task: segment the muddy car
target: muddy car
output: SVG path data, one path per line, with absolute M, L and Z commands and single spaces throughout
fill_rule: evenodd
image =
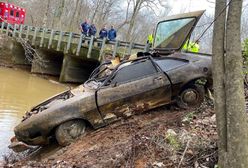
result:
M 88 80 L 82 85 L 76 88 L 57 95 L 47 100 L 32 108 L 26 115 L 21 123 L 15 127 L 14 131 L 17 140 L 29 145 L 41 145 L 48 144 L 51 138 L 55 137 L 59 144 L 63 146 L 70 144 L 76 138 L 84 133 L 86 126 L 90 126 L 96 129 L 107 125 L 118 120 L 161 106 L 172 103 L 176 103 L 179 107 L 186 108 L 197 106 L 202 103 L 204 99 L 205 89 L 211 82 L 211 57 L 203 54 L 186 53 L 180 51 L 183 45 L 190 35 L 203 12 L 199 11 L 182 15 L 178 15 L 170 18 L 158 24 L 155 37 L 155 49 L 153 53 L 139 53 L 136 59 L 123 61 L 115 67 L 110 63 L 104 63 L 97 67 Z

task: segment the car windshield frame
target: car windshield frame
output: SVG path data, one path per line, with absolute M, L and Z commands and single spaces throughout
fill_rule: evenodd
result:
M 111 65 L 111 62 L 104 63 L 99 66 L 99 67 L 94 70 L 90 76 L 90 77 L 84 84 L 84 86 L 88 87 L 88 88 L 97 90 L 97 89 L 109 87 L 114 84 L 110 84 L 109 82 L 116 74 L 120 70 L 124 67 L 126 67 L 122 65 L 129 63 L 132 63 L 129 65 L 136 63 L 138 63 L 140 61 L 147 60 L 151 60 L 152 63 L 155 68 L 158 72 L 161 71 L 157 66 L 158 66 L 151 57 L 147 56 L 143 56 L 145 57 L 141 57 L 134 60 L 127 60 L 122 62 L 113 69 L 112 70 L 110 74 L 99 84 L 95 77 L 104 71 L 106 71 L 105 70 L 98 72 L 96 71 L 100 70 L 100 68 L 107 65 Z M 94 86 L 94 83 L 93 86 L 89 85 L 90 81 L 91 82 L 94 81 L 96 82 Z M 129 66 L 128 64 L 127 66 Z
M 108 70 L 107 66 L 112 64 L 111 63 L 110 61 L 108 62 L 106 62 L 98 66 L 91 74 L 88 80 L 83 84 L 85 88 L 86 87 L 92 89 L 98 89 L 104 82 L 112 73 L 107 76 L 103 76 L 99 78 L 97 78 L 99 75 L 104 73 L 104 71 Z M 102 68 L 104 69 L 101 69 Z
M 155 32 L 153 48 L 155 49 L 164 50 L 169 50 L 167 51 L 174 50 L 179 50 L 183 45 L 189 37 L 195 26 L 197 22 L 197 17 L 191 16 L 192 17 L 187 17 L 172 19 L 168 20 L 160 21 L 157 26 Z M 172 36 L 181 31 L 179 30 L 185 28 L 186 28 L 187 25 L 189 25 L 189 27 L 187 30 L 187 34 L 181 39 L 179 44 L 177 46 L 170 48 L 172 47 L 159 47 L 161 44 L 167 42 L 167 46 L 169 46 L 170 42 L 171 41 L 176 38 Z M 161 36 L 161 40 L 162 39 L 158 45 L 156 42 L 158 35 L 158 30 L 160 25 L 162 25 L 163 24 L 168 24 L 162 28 L 165 29 L 167 28 L 164 28 L 170 26 L 169 29 L 171 29 L 171 30 L 171 34 L 168 34 L 167 32 L 167 38 L 164 38 L 164 40 Z M 174 27 L 169 24 L 174 22 L 174 23 L 181 20 L 189 20 L 189 22 L 186 22 L 180 26 L 179 24 L 178 30 L 173 30 L 172 29 L 176 29 Z M 188 24 L 193 23 L 190 25 Z M 179 23 L 181 22 L 177 22 Z

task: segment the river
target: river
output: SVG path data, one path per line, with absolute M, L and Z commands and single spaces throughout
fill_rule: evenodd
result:
M 28 72 L 19 69 L 15 69 L 7 68 L 0 67 L 0 159 L 3 154 L 7 154 L 9 152 L 8 147 L 10 138 L 14 135 L 13 129 L 21 120 L 25 112 L 35 105 L 41 101 L 67 89 L 68 87 L 59 83 L 33 75 Z

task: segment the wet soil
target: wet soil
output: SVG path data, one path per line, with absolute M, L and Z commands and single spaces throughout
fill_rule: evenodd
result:
M 121 121 L 97 130 L 88 130 L 86 134 L 79 138 L 76 142 L 65 148 L 56 147 L 54 151 L 49 154 L 45 151 L 39 151 L 35 154 L 24 157 L 22 160 L 14 164 L 10 164 L 7 166 L 22 167 L 20 166 L 39 167 L 126 167 L 136 167 L 140 168 L 147 167 L 177 167 L 180 163 L 180 167 L 191 167 L 197 164 L 212 167 L 217 163 L 217 149 L 215 144 L 217 137 L 214 114 L 212 108 L 205 104 L 204 106 L 196 110 L 171 110 L 166 107 L 159 108 Z

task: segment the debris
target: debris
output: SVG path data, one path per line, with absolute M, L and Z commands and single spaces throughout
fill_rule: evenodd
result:
M 162 163 L 164 162 L 154 162 L 153 165 L 155 168 L 160 168 L 166 166 Z
M 186 147 L 184 151 L 181 159 L 179 163 L 178 168 L 180 168 L 186 153 L 186 150 L 187 152 L 189 145 L 190 141 L 190 139 L 187 143 Z
M 177 133 L 172 129 L 168 129 L 167 132 L 167 136 L 177 136 Z

